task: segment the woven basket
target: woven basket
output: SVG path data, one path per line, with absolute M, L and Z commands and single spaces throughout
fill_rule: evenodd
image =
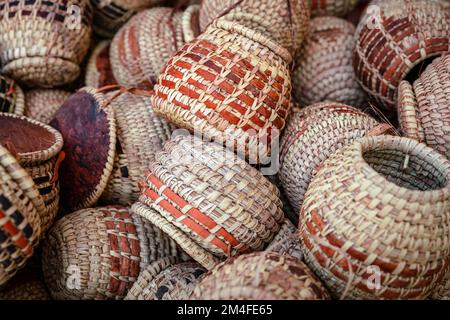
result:
M 199 13 L 200 25 L 200 29 L 204 32 L 213 21 L 220 17 L 227 15 L 229 20 L 257 31 L 286 49 L 294 56 L 307 33 L 310 14 L 308 6 L 307 0 L 208 0 L 203 2 Z
M 50 300 L 51 298 L 43 281 L 37 271 L 31 270 L 26 269 L 18 274 L 10 281 L 5 286 L 0 289 L 0 300 Z
M 157 154 L 155 161 L 150 167 L 151 171 L 140 184 L 142 194 L 138 203 L 133 205 L 132 210 L 141 215 L 170 235 L 191 257 L 209 269 L 222 259 L 238 254 L 250 251 L 262 250 L 278 231 L 284 218 L 279 197 L 279 192 L 263 175 L 240 158 L 217 144 L 205 142 L 192 136 L 178 136 L 164 145 L 164 151 Z
M 123 299 L 144 268 L 150 263 L 167 256 L 180 256 L 181 252 L 174 241 L 170 240 L 165 234 L 144 220 L 140 216 L 131 214 L 126 207 L 112 206 L 77 211 L 64 217 L 56 223 L 50 231 L 43 246 L 42 262 L 45 281 L 54 299 Z
M 25 263 L 32 255 L 41 233 L 41 222 L 38 209 L 42 209 L 44 204 L 31 178 L 19 165 L 6 149 L 0 145 L 0 286 L 14 276 L 17 271 L 23 267 Z M 38 208 L 35 204 L 39 204 Z
M 448 51 L 450 44 L 450 10 L 446 9 L 442 1 L 417 0 L 413 1 L 403 0 L 381 0 L 369 6 L 358 26 L 356 35 L 357 41 L 353 62 L 356 75 L 362 86 L 381 106 L 391 110 L 396 107 L 398 88 L 401 81 L 406 80 L 414 81 L 429 62 L 434 57 Z
M 352 61 L 353 50 L 355 45 L 355 37 L 354 39 L 355 28 L 351 23 L 339 18 L 333 17 L 320 17 L 311 20 L 309 33 L 306 38 L 305 42 L 298 56 L 295 64 L 296 68 L 292 75 L 293 89 L 294 96 L 300 104 L 304 106 L 328 100 L 348 104 L 357 107 L 362 107 L 365 101 L 365 94 L 356 79 L 353 68 Z
M 195 262 L 181 262 L 175 257 L 167 257 L 150 264 L 146 269 L 142 271 L 139 277 L 130 290 L 125 300 L 187 300 L 189 298 L 198 282 L 199 282 L 206 271 L 202 266 Z
M 109 85 L 113 85 L 118 83 L 114 77 L 110 60 L 110 41 L 101 41 L 95 48 L 90 57 L 86 68 L 85 81 L 85 85 L 91 87 L 96 88 L 100 88 Z
M 185 42 L 192 40 L 192 34 L 196 35 L 192 28 L 186 33 L 187 39 L 186 41 L 184 37 L 183 19 L 184 13 L 171 8 L 159 7 L 140 12 L 121 28 L 112 41 L 110 52 L 111 62 L 113 73 L 118 83 L 124 86 L 135 87 L 146 89 L 151 89 L 156 82 L 158 76 L 170 58 L 182 47 Z M 189 19 L 185 15 L 185 19 Z
M 301 210 L 299 230 L 305 261 L 325 283 L 335 297 L 366 299 L 422 299 L 427 298 L 447 272 L 450 261 L 450 235 L 449 231 L 450 207 L 450 162 L 429 147 L 410 139 L 392 136 L 366 137 L 340 150 L 326 161 L 311 183 Z
M 45 205 L 44 211 L 38 210 L 41 218 L 43 233 L 47 230 L 54 220 L 59 208 L 59 192 L 58 169 L 64 155 L 59 154 L 63 146 L 63 139 L 60 133 L 49 126 L 35 120 L 21 116 L 10 114 L 0 113 L 0 138 L 1 144 L 11 152 L 17 159 L 19 164 L 26 170 L 33 180 L 37 187 Z
M 286 255 L 302 260 L 303 256 L 300 248 L 300 244 L 298 238 L 298 231 L 296 227 L 286 218 L 281 226 L 279 231 L 265 250 L 265 251 L 272 252 L 282 255 Z
M 350 13 L 357 5 L 360 0 L 308 0 L 311 12 L 311 17 L 324 16 L 333 16 L 342 17 Z
M 191 298 L 198 300 L 317 300 L 328 299 L 329 296 L 323 285 L 307 267 L 304 263 L 294 258 L 270 252 L 262 252 L 243 255 L 236 258 L 232 258 L 218 265 L 205 276 L 196 287 Z
M 288 66 L 285 61 L 290 59 L 290 53 L 261 34 L 221 18 L 215 21 L 207 31 L 185 46 L 170 60 L 160 76 L 152 100 L 155 110 L 177 125 L 203 135 L 207 138 L 226 145 L 232 149 L 241 148 L 238 152 L 245 154 L 253 164 L 267 161 L 270 155 L 271 145 L 278 130 L 282 129 L 289 111 L 291 86 Z
M 321 103 L 310 106 L 298 112 L 292 113 L 281 141 L 281 148 L 279 177 L 282 187 L 297 215 L 302 205 L 305 194 L 315 170 L 325 160 L 338 150 L 351 142 L 368 134 L 383 133 L 377 129 L 382 128 L 378 122 L 366 114 L 353 107 L 329 102 L 331 103 Z
M 413 86 L 406 81 L 402 81 L 399 88 L 398 110 L 400 122 L 404 135 L 411 138 L 425 143 L 429 146 L 438 151 L 450 159 L 450 99 L 448 98 L 450 91 L 450 53 L 438 58 L 436 58 L 426 69 L 419 78 L 415 81 Z
M 24 94 L 20 86 L 11 79 L 0 74 L 0 112 L 13 113 L 19 115 L 23 115 L 25 110 L 25 101 Z
M 25 97 L 26 104 L 25 109 L 25 116 L 41 122 L 48 124 L 53 118 L 56 113 L 63 104 L 67 98 L 72 94 L 67 91 L 56 89 L 36 89 L 25 92 Z
M 108 94 L 108 99 L 110 99 L 110 108 L 114 109 L 117 131 L 116 153 L 114 161 L 113 170 L 106 187 L 100 199 L 101 203 L 112 204 L 131 204 L 137 200 L 139 196 L 139 190 L 138 183 L 147 170 L 151 162 L 153 162 L 155 153 L 161 150 L 163 143 L 169 139 L 173 128 L 167 121 L 156 115 L 152 109 L 150 98 L 147 94 L 143 95 L 134 94 L 126 92 L 120 95 L 117 90 Z M 110 97 L 117 96 L 111 100 Z
M 126 23 L 137 11 L 160 4 L 163 0 L 90 0 L 94 8 L 94 12 L 93 27 L 95 32 L 102 37 L 112 38 L 122 25 Z
M 116 126 L 114 109 L 106 106 L 110 103 L 103 93 L 99 93 L 93 88 L 84 88 L 68 98 L 57 112 L 54 118 L 49 124 L 60 131 L 64 139 L 64 150 L 66 158 L 61 167 L 60 174 L 62 206 L 69 211 L 92 206 L 97 202 L 106 187 L 113 170 L 114 159 L 116 152 Z
M 88 50 L 90 41 L 91 31 L 92 9 L 89 0 L 72 0 L 68 6 L 67 1 L 60 0 L 54 1 L 47 1 L 5 0 L 0 7 L 0 54 L 2 65 L 2 73 L 31 86 L 48 87 L 67 84 L 76 79 L 80 72 L 79 64 Z M 81 23 L 77 24 L 77 14 L 80 14 Z

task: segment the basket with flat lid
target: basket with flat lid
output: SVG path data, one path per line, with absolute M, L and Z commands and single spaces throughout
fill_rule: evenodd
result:
M 79 65 L 87 52 L 90 44 L 92 13 L 91 5 L 89 0 L 74 0 L 69 2 L 64 0 L 50 1 L 4 0 L 0 6 L 0 53 L 2 65 L 2 73 L 7 75 L 18 81 L 23 82 L 30 86 L 51 87 L 70 83 L 77 78 L 80 72 Z
M 272 252 L 259 252 L 239 256 L 228 260 L 218 265 L 206 274 L 196 287 L 191 298 L 195 300 L 322 300 L 329 299 L 329 295 L 323 285 L 309 269 L 304 263 L 294 258 L 277 254 Z
M 365 299 L 424 299 L 430 296 L 448 271 L 450 260 L 450 162 L 442 155 L 423 144 L 407 138 L 385 135 L 360 139 L 338 151 L 326 161 L 311 182 L 301 210 L 299 228 L 301 245 L 305 261 L 321 279 L 336 298 Z
M 24 94 L 22 90 L 18 84 L 13 80 L 5 76 L 0 75 L 0 112 L 13 113 L 19 115 L 23 115 L 25 110 L 25 101 Z
M 154 163 L 150 165 L 150 172 L 144 176 L 140 184 L 142 194 L 137 202 L 132 206 L 132 210 L 147 219 L 167 233 L 194 259 L 210 270 L 219 260 L 249 251 L 262 250 L 278 231 L 284 218 L 278 189 L 272 184 L 258 171 L 243 160 L 218 144 L 210 143 L 189 135 L 180 135 L 167 142 L 162 152 L 156 154 Z

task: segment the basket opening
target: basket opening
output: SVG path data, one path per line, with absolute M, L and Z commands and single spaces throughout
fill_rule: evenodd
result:
M 413 190 L 424 191 L 437 190 L 445 187 L 448 182 L 446 176 L 437 168 L 431 163 L 426 161 L 423 157 L 417 155 L 407 154 L 399 150 L 385 149 L 378 149 L 364 152 L 363 157 L 366 162 L 376 171 L 383 176 L 389 181 L 401 187 Z
M 13 154 L 22 154 L 40 151 L 48 149 L 56 142 L 56 138 L 51 132 L 40 126 L 21 119 L 7 116 L 0 116 L 0 143 Z
M 412 84 L 417 80 L 429 64 L 433 63 L 431 62 L 436 58 L 434 55 L 433 57 L 429 57 L 423 60 L 413 67 L 407 74 L 404 79 L 405 80 Z

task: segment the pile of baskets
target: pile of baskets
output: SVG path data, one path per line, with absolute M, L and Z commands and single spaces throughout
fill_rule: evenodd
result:
M 319 0 L 107 0 L 42 1 L 4 0 L 0 6 L 0 299 L 194 300 L 213 299 L 235 300 L 422 299 L 450 299 L 450 6 L 443 0 Z

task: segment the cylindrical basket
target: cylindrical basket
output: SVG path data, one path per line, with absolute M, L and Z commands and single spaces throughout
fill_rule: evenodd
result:
M 132 210 L 149 220 L 155 225 L 167 233 L 194 259 L 209 270 L 222 259 L 245 252 L 262 250 L 278 231 L 284 218 L 278 189 L 272 184 L 258 171 L 243 160 L 218 144 L 206 142 L 192 136 L 178 136 L 164 145 L 164 150 L 156 155 L 155 161 L 150 167 L 150 171 L 140 184 L 142 194 L 138 202 L 133 205 Z
M 181 262 L 175 257 L 167 257 L 150 264 L 146 269 L 142 271 L 139 277 L 129 291 L 125 300 L 187 300 L 191 295 L 195 287 L 206 271 L 200 264 L 191 261 L 185 262 Z
M 296 60 L 296 68 L 293 73 L 292 78 L 293 94 L 297 101 L 303 106 L 321 102 L 328 100 L 351 105 L 357 107 L 362 107 L 366 99 L 365 93 L 359 84 L 354 73 L 352 62 L 353 51 L 355 44 L 355 27 L 349 21 L 335 17 L 319 17 L 311 20 L 309 32 Z
M 299 232 L 305 261 L 327 286 L 335 297 L 355 299 L 423 299 L 428 297 L 449 270 L 450 256 L 450 163 L 446 158 L 427 146 L 411 139 L 393 136 L 378 136 L 361 139 L 337 152 L 325 162 L 310 184 L 300 215 Z
M 49 87 L 67 84 L 76 79 L 80 72 L 79 65 L 89 48 L 91 32 L 92 8 L 89 0 L 57 1 L 47 1 L 5 0 L 0 7 L 0 54 L 2 66 L 2 73 L 31 86 Z
M 144 268 L 153 261 L 169 256 L 181 256 L 181 252 L 177 245 L 161 231 L 150 224 L 137 215 L 130 213 L 127 207 L 109 206 L 81 210 L 65 216 L 55 224 L 49 233 L 44 243 L 42 261 L 45 281 L 53 298 L 58 299 L 123 299 Z
M 25 101 L 24 94 L 22 90 L 18 84 L 13 80 L 0 74 L 0 112 L 13 113 L 19 115 L 23 115 L 25 110 Z
M 51 127 L 45 124 L 23 116 L 19 116 L 11 114 L 0 113 L 0 138 L 1 143 L 13 156 L 17 158 L 18 163 L 28 172 L 36 185 L 44 201 L 45 209 L 42 211 L 38 209 L 42 224 L 42 229 L 44 233 L 53 222 L 59 209 L 59 184 L 58 173 L 59 165 L 63 160 L 63 156 L 60 152 L 63 146 L 63 139 L 60 133 Z
M 347 105 L 329 102 L 331 103 L 319 103 L 293 113 L 290 118 L 281 141 L 280 156 L 280 169 L 278 174 L 282 187 L 296 214 L 298 215 L 306 192 L 315 170 L 330 156 L 339 149 L 357 139 L 369 134 L 379 134 L 378 128 L 388 130 L 389 126 L 380 125 L 375 119 L 355 108 Z
M 450 44 L 450 12 L 443 1 L 413 0 L 379 0 L 368 7 L 358 26 L 356 36 L 357 42 L 354 54 L 353 63 L 356 75 L 363 88 L 378 102 L 380 106 L 391 110 L 396 108 L 399 84 L 403 80 L 415 81 L 425 67 L 436 56 L 448 51 Z
M 333 16 L 342 17 L 350 13 L 357 5 L 360 0 L 308 0 L 311 12 L 311 17 L 326 16 Z
M 450 89 L 450 54 L 446 54 L 441 57 L 435 59 L 412 85 L 406 81 L 402 81 L 399 88 L 398 110 L 400 123 L 404 135 L 408 137 L 425 143 L 450 159 L 450 101 L 449 97 Z
M 110 41 L 101 41 L 95 48 L 90 57 L 86 68 L 85 81 L 85 85 L 91 87 L 96 88 L 100 88 L 109 85 L 113 85 L 118 84 L 116 80 L 113 73 L 110 58 Z
M 51 121 L 56 113 L 66 100 L 71 94 L 70 92 L 58 89 L 36 89 L 25 92 L 25 116 L 47 124 Z
M 281 255 L 271 252 L 259 252 L 240 256 L 236 258 L 232 258 L 218 265 L 212 270 L 208 272 L 196 287 L 191 298 L 197 300 L 318 300 L 329 299 L 329 295 L 322 284 L 303 262 L 291 257 Z

